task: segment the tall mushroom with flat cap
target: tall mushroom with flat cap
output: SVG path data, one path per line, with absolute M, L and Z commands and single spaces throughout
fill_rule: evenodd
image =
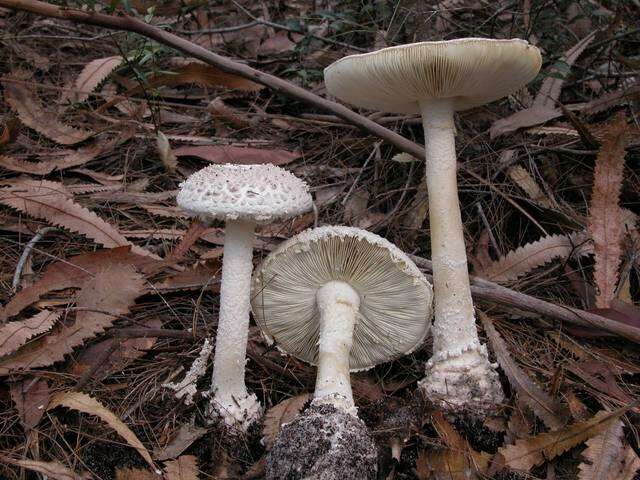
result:
M 432 291 L 430 284 L 409 258 L 391 243 L 372 233 L 352 227 L 322 227 L 306 231 L 288 240 L 266 258 L 254 273 L 252 307 L 254 318 L 268 340 L 275 343 L 280 350 L 317 366 L 316 386 L 311 407 L 295 420 L 283 428 L 267 460 L 267 478 L 369 479 L 375 477 L 377 455 L 375 447 L 362 421 L 358 419 L 350 382 L 350 371 L 364 370 L 414 350 L 422 343 L 430 327 Z
M 533 79 L 541 67 L 541 55 L 537 48 L 520 39 L 504 40 L 469 38 L 439 42 L 425 42 L 388 48 L 369 53 L 342 58 L 325 69 L 325 82 L 329 93 L 347 102 L 361 107 L 397 113 L 422 113 L 425 138 L 426 162 L 426 179 L 429 198 L 429 209 L 435 297 L 434 345 L 433 356 L 427 364 L 427 376 L 421 385 L 427 396 L 453 410 L 471 407 L 491 408 L 504 397 L 494 367 L 489 362 L 485 345 L 480 344 L 476 329 L 473 305 L 470 292 L 465 245 L 457 192 L 456 165 L 453 113 L 485 104 L 510 94 Z
M 262 409 L 255 395 L 248 393 L 245 384 L 246 347 L 248 336 L 254 231 L 256 225 L 294 216 L 309 211 L 312 207 L 312 200 L 305 183 L 284 169 L 271 165 L 237 165 L 227 164 L 209 166 L 195 173 L 182 183 L 177 199 L 178 205 L 187 211 L 198 216 L 205 222 L 222 219 L 226 222 L 220 295 L 220 305 L 211 390 L 210 413 L 221 416 L 226 424 L 246 430 L 251 423 L 260 417 Z

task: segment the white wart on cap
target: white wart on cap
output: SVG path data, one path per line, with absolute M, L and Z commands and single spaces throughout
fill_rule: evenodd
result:
M 284 169 L 271 165 L 227 165 L 210 165 L 195 173 L 182 183 L 177 199 L 178 205 L 207 222 L 217 219 L 226 221 L 220 293 L 220 305 L 211 388 L 209 394 L 210 402 L 207 413 L 211 419 L 221 418 L 226 424 L 243 432 L 261 416 L 262 408 L 255 395 L 248 392 L 245 383 L 246 350 L 249 325 L 250 299 L 254 231 L 256 224 L 294 216 L 309 211 L 312 207 L 312 200 L 305 183 Z
M 364 370 L 412 351 L 421 345 L 430 328 L 432 291 L 430 285 L 412 261 L 394 245 L 375 234 L 354 227 L 328 226 L 305 231 L 285 242 L 267 257 L 254 274 L 252 308 L 256 321 L 268 338 L 274 341 L 281 350 L 314 365 L 318 363 L 318 351 L 320 314 L 317 304 L 317 292 L 329 282 L 343 282 L 351 286 L 359 295 L 359 307 L 353 335 L 353 345 L 350 352 L 349 367 L 351 371 Z
M 349 103 L 365 108 L 397 113 L 420 113 L 419 102 L 429 98 L 439 99 L 451 97 L 454 110 L 463 110 L 488 103 L 507 95 L 534 79 L 541 66 L 541 56 L 539 50 L 523 40 L 517 39 L 502 40 L 475 38 L 466 38 L 448 41 L 421 42 L 382 49 L 374 52 L 349 56 L 341 59 L 328 66 L 324 72 L 327 89 L 329 93 Z
M 208 166 L 190 176 L 181 186 L 177 199 L 178 205 L 185 210 L 206 220 L 249 220 L 259 223 L 267 223 L 278 219 L 292 217 L 309 211 L 312 207 L 312 200 L 305 183 L 286 170 L 270 164 L 258 165 L 242 165 L 227 164 Z

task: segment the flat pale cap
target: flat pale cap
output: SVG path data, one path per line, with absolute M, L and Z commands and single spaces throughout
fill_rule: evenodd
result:
M 364 108 L 395 113 L 420 113 L 418 102 L 433 99 L 451 98 L 455 110 L 464 110 L 491 102 L 512 93 L 535 78 L 541 66 L 542 59 L 538 49 L 522 39 L 499 40 L 495 39 L 465 38 L 447 41 L 424 42 L 391 47 L 368 53 L 347 56 L 328 66 L 324 72 L 326 87 L 329 93 L 345 102 Z
M 224 164 L 222 165 L 211 165 L 194 173 L 181 184 L 177 199 L 178 205 L 188 212 L 206 219 L 235 220 L 250 220 L 259 223 L 269 222 L 281 218 L 293 217 L 311 210 L 312 201 L 307 184 L 286 170 L 270 164 L 258 165 L 246 165 Z
M 372 233 L 357 228 L 328 226 L 308 230 L 286 241 L 267 257 L 254 273 L 252 289 L 252 310 L 257 323 L 269 341 L 274 341 L 279 349 L 311 364 L 317 364 L 319 332 L 319 312 L 316 302 L 316 291 L 331 280 L 347 282 L 360 296 L 360 306 L 354 330 L 350 361 L 351 371 L 363 370 L 410 352 L 421 345 L 430 328 L 432 311 L 432 287 L 409 257 L 388 241 Z

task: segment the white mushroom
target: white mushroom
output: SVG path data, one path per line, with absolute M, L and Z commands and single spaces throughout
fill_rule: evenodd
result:
M 428 332 L 430 323 L 432 292 L 430 284 L 409 258 L 391 243 L 372 233 L 352 227 L 320 227 L 302 233 L 285 242 L 267 257 L 254 273 L 252 308 L 256 321 L 269 341 L 274 341 L 279 349 L 318 366 L 316 385 L 312 407 L 299 418 L 284 428 L 268 459 L 267 478 L 307 478 L 294 476 L 291 472 L 311 474 L 317 470 L 352 468 L 361 475 L 352 478 L 371 478 L 363 472 L 375 472 L 375 450 L 364 425 L 357 417 L 350 384 L 350 371 L 364 370 L 412 351 L 421 344 Z M 303 439 L 327 447 L 313 459 L 307 458 Z M 346 450 L 360 459 L 349 466 L 342 463 Z M 364 443 L 347 440 L 353 437 L 366 437 Z M 326 442 L 328 436 L 341 441 Z
M 428 396 L 453 410 L 473 407 L 492 408 L 503 399 L 503 395 L 494 366 L 489 363 L 486 347 L 480 343 L 476 330 L 474 310 L 470 292 L 465 244 L 457 191 L 456 166 L 453 113 L 488 103 L 513 92 L 533 79 L 541 66 L 540 51 L 523 40 L 499 40 L 470 38 L 438 42 L 426 42 L 387 48 L 375 52 L 342 58 L 325 69 L 325 82 L 329 93 L 345 101 L 361 107 L 397 113 L 422 113 L 425 134 L 426 168 L 435 295 L 434 350 L 426 369 L 427 376 L 421 385 Z
M 182 185 L 176 201 L 182 208 L 208 222 L 216 219 L 226 221 L 223 262 L 220 295 L 220 308 L 212 377 L 210 413 L 221 416 L 225 423 L 246 430 L 251 423 L 260 417 L 262 409 L 255 395 L 248 393 L 244 382 L 249 321 L 253 239 L 256 224 L 266 223 L 281 218 L 287 218 L 309 211 L 312 207 L 312 200 L 305 183 L 284 169 L 271 165 L 227 165 L 210 165 L 192 175 Z

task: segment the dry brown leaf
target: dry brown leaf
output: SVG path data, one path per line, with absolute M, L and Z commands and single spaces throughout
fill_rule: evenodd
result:
M 207 111 L 211 114 L 213 120 L 219 122 L 223 120 L 237 128 L 245 128 L 251 125 L 251 120 L 243 113 L 227 105 L 220 97 L 216 97 L 213 101 L 211 101 L 207 107 Z
M 0 328 L 0 356 L 4 356 L 14 352 L 23 345 L 30 339 L 35 336 L 49 331 L 58 320 L 60 316 L 60 312 L 54 312 L 45 310 L 29 318 L 22 320 L 8 323 Z
M 625 105 L 639 98 L 640 98 L 640 85 L 636 85 L 618 90 L 604 94 L 598 98 L 586 103 L 581 110 L 583 113 L 592 115 L 603 111 L 618 105 Z
M 586 442 L 587 447 L 581 454 L 587 460 L 579 465 L 579 480 L 607 480 L 609 474 L 614 468 L 618 458 L 623 449 L 623 422 L 619 420 L 614 422 L 605 430 L 601 433 L 593 437 Z
M 131 245 L 132 251 L 141 255 L 155 256 L 148 251 L 132 244 L 113 226 L 104 221 L 93 212 L 76 203 L 70 198 L 70 194 L 62 184 L 45 180 L 36 180 L 25 178 L 21 178 L 5 182 L 10 187 L 0 189 L 0 203 L 8 206 L 34 217 L 46 220 L 52 224 L 86 236 L 98 243 L 107 247 L 113 247 Z
M 84 102 L 95 89 L 122 63 L 123 57 L 119 56 L 111 56 L 94 60 L 85 65 L 82 71 L 75 81 L 72 88 L 65 92 L 60 100 L 61 103 L 69 102 L 74 103 Z
M 525 168 L 519 165 L 513 165 L 507 169 L 507 173 L 510 179 L 522 189 L 532 201 L 546 208 L 553 208 L 553 203 L 544 192 L 543 192 L 535 180 Z
M 163 461 L 176 458 L 180 455 L 194 442 L 206 434 L 208 430 L 205 428 L 197 427 L 192 424 L 183 424 L 180 427 L 176 436 L 163 448 L 154 452 L 154 456 L 158 461 Z
M 32 471 L 40 473 L 54 480 L 84 480 L 83 476 L 77 474 L 70 469 L 57 462 L 46 462 L 27 459 L 14 459 L 4 456 L 0 456 L 0 461 Z
M 632 447 L 627 445 L 625 449 L 622 451 L 617 459 L 615 467 L 610 470 L 607 480 L 633 480 L 636 478 L 636 474 L 640 468 L 640 459 Z
M 7 375 L 16 370 L 30 369 L 50 365 L 61 360 L 75 348 L 112 325 L 119 315 L 123 315 L 129 312 L 129 307 L 144 290 L 145 282 L 142 276 L 126 265 L 115 265 L 97 273 L 94 277 L 87 280 L 78 295 L 76 303 L 77 312 L 74 323 L 62 325 L 51 333 L 27 345 L 10 357 L 0 360 L 0 376 Z
M 593 190 L 589 209 L 588 230 L 594 242 L 595 256 L 594 280 L 598 289 L 596 297 L 596 306 L 600 308 L 607 308 L 615 297 L 615 290 L 619 275 L 618 269 L 621 258 L 621 248 L 622 230 L 621 226 L 622 214 L 619 204 L 619 198 L 622 185 L 628 127 L 626 119 L 622 114 L 610 126 L 604 137 L 601 148 L 596 159 Z
M 93 367 L 92 378 L 96 380 L 101 380 L 116 372 L 122 371 L 135 360 L 146 354 L 146 350 L 151 349 L 157 341 L 157 337 L 140 337 L 118 341 L 114 349 L 111 345 L 118 340 L 112 338 L 92 344 L 85 349 L 76 357 L 70 370 L 75 375 L 80 376 Z M 138 327 L 157 329 L 162 328 L 162 321 L 156 318 L 152 318 L 141 323 Z M 110 354 L 105 358 L 106 351 L 112 349 Z M 126 332 L 126 327 L 120 330 Z M 100 364 L 96 364 L 99 360 Z
M 180 457 L 175 460 L 165 462 L 166 473 L 164 478 L 167 480 L 198 480 L 198 469 L 196 456 L 186 455 Z
M 160 131 L 158 131 L 156 141 L 159 154 L 161 160 L 163 164 L 168 172 L 175 172 L 178 165 L 176 157 L 172 150 L 168 140 L 166 136 Z
M 495 121 L 490 128 L 490 136 L 492 139 L 497 137 L 524 127 L 528 127 L 540 124 L 563 115 L 562 111 L 556 107 L 556 103 L 559 99 L 562 87 L 565 81 L 565 78 L 556 78 L 561 72 L 556 66 L 550 69 L 549 75 L 544 81 L 531 107 L 513 114 L 505 118 Z M 595 32 L 581 40 L 570 49 L 566 51 L 562 60 L 563 70 L 571 67 L 583 51 L 595 37 Z
M 81 392 L 63 392 L 54 396 L 46 409 L 51 410 L 59 406 L 62 406 L 98 417 L 106 423 L 122 437 L 132 447 L 142 456 L 156 473 L 160 473 L 153 461 L 148 451 L 133 432 L 116 415 L 95 399 Z
M 468 443 L 446 420 L 441 412 L 437 412 L 432 415 L 432 423 L 446 447 L 445 449 L 430 449 L 421 451 L 416 461 L 416 469 L 419 479 L 452 480 L 470 480 L 478 478 L 488 470 L 490 455 L 484 452 L 476 452 Z
M 556 430 L 563 427 L 567 416 L 562 406 L 534 382 L 512 359 L 506 344 L 494 327 L 490 318 L 481 311 L 477 311 L 498 362 L 509 380 L 510 384 L 517 392 L 521 401 L 528 405 L 531 409 L 545 424 L 549 429 Z
M 208 161 L 212 163 L 219 164 L 229 163 L 250 165 L 261 164 L 285 165 L 299 158 L 301 154 L 282 150 L 270 150 L 225 146 L 221 146 L 208 145 L 204 146 L 189 146 L 177 148 L 173 152 L 177 157 L 188 156 L 197 157 Z
M 158 480 L 163 478 L 149 471 L 150 470 L 135 468 L 118 468 L 115 473 L 116 473 L 115 480 Z
M 39 300 L 41 296 L 51 291 L 83 286 L 87 281 L 99 272 L 114 266 L 131 266 L 145 272 L 157 268 L 158 262 L 152 259 L 135 254 L 130 251 L 130 247 L 120 247 L 113 249 L 106 249 L 74 256 L 66 260 L 50 264 L 45 270 L 41 278 L 33 285 L 18 292 L 0 311 L 0 320 L 15 316 L 28 306 Z
M 57 143 L 64 145 L 74 145 L 87 139 L 94 134 L 89 131 L 72 127 L 64 124 L 59 121 L 55 113 L 46 111 L 37 99 L 35 93 L 25 86 L 12 80 L 5 80 L 3 83 L 5 100 L 17 114 L 23 124 L 29 127 Z
M 551 235 L 520 247 L 486 266 L 480 274 L 486 278 L 499 283 L 504 283 L 516 281 L 521 276 L 556 259 L 564 260 L 572 256 L 592 253 L 591 245 L 585 243 L 588 238 L 585 232 L 578 232 L 567 235 Z
M 34 428 L 39 422 L 45 411 L 50 399 L 50 391 L 47 380 L 41 377 L 27 377 L 23 381 L 9 383 L 11 398 L 18 412 L 21 424 L 26 432 Z
M 310 398 L 310 394 L 307 393 L 286 399 L 266 411 L 264 418 L 264 424 L 262 434 L 262 442 L 268 451 L 272 448 L 282 425 L 292 421 L 298 415 Z
M 631 406 L 627 406 L 612 412 L 600 411 L 591 419 L 568 426 L 562 430 L 544 433 L 529 438 L 516 440 L 515 444 L 502 447 L 498 451 L 504 459 L 504 464 L 512 469 L 528 472 L 532 467 L 553 459 L 557 456 L 599 434 L 620 418 Z
M 164 85 L 169 86 L 175 86 L 184 84 L 193 83 L 203 86 L 220 86 L 235 90 L 250 92 L 256 92 L 264 88 L 264 86 L 253 81 L 238 76 L 234 74 L 224 72 L 210 65 L 198 61 L 188 60 L 176 59 L 173 64 L 180 64 L 175 71 L 170 74 L 161 74 L 153 77 L 149 80 L 147 88 L 153 88 Z

